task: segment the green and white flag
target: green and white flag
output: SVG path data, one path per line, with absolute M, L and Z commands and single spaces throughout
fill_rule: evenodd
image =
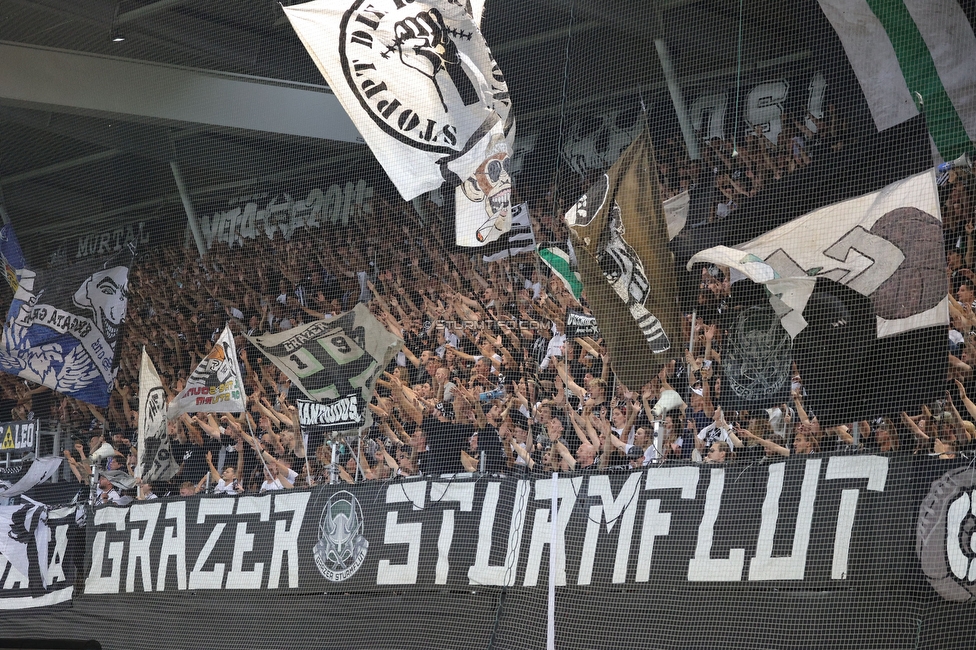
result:
M 973 69 L 976 64 L 976 39 L 972 26 L 957 0 L 819 0 L 820 7 L 838 34 L 866 98 L 877 128 L 882 130 L 903 122 L 923 110 L 932 140 L 944 160 L 951 160 L 972 149 L 976 134 L 976 86 Z
M 579 300 L 583 287 L 571 250 L 571 243 L 551 243 L 538 248 L 538 254 L 542 260 L 564 284 L 577 300 Z

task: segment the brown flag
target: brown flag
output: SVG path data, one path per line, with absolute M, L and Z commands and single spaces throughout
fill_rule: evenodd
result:
M 673 256 L 669 250 L 667 225 L 657 184 L 656 164 L 649 134 L 645 129 L 614 164 L 566 214 L 576 252 L 587 301 L 602 333 L 618 380 L 632 390 L 638 390 L 657 373 L 664 363 L 680 354 L 678 338 L 680 330 Z

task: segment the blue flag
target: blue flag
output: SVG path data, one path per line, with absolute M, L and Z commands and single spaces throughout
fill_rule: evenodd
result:
M 0 370 L 48 387 L 55 391 L 101 407 L 107 407 L 118 367 L 115 352 L 126 314 L 129 265 L 133 254 L 131 246 L 114 255 L 55 269 L 35 272 L 29 269 L 9 224 L 0 233 L 0 249 L 7 267 L 21 266 L 13 271 L 16 287 L 13 300 L 7 314 L 0 343 Z

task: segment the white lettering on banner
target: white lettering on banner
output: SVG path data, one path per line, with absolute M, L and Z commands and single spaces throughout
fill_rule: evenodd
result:
M 758 126 L 768 140 L 776 144 L 782 128 L 782 116 L 789 93 L 790 84 L 784 80 L 772 80 L 758 84 L 750 89 L 743 110 L 743 118 L 745 123 L 754 128 Z M 725 131 L 728 100 L 728 93 L 723 91 L 705 90 L 690 103 L 689 113 L 694 129 L 706 140 L 714 138 L 726 139 Z M 827 83 L 822 73 L 816 71 L 807 86 L 806 111 L 820 120 L 823 116 L 823 102 Z M 805 117 L 806 126 L 815 134 L 818 129 L 812 119 Z
M 723 139 L 724 133 L 725 117 L 727 100 L 726 93 L 702 94 L 694 100 L 689 111 L 693 126 L 696 132 L 701 134 L 706 141 L 715 138 Z
M 77 241 L 77 250 L 75 258 L 79 259 L 93 255 L 101 255 L 119 251 L 130 242 L 145 244 L 150 241 L 149 230 L 145 221 L 140 221 L 133 224 L 129 224 L 112 230 L 80 236 Z M 51 257 L 62 258 L 61 249 Z M 66 241 L 61 248 L 67 245 Z
M 556 541 L 557 549 L 550 548 L 550 553 L 556 552 L 556 586 L 566 586 L 566 578 L 565 531 L 575 508 L 576 496 L 580 490 L 584 477 L 578 476 L 572 478 L 540 479 L 535 481 L 536 500 L 552 501 L 554 482 L 557 483 L 556 494 L 558 501 L 556 517 L 558 536 Z M 537 585 L 544 547 L 551 544 L 551 512 L 549 508 L 537 508 L 535 512 L 535 516 L 523 586 L 533 586 Z
M 432 483 L 431 488 L 431 503 L 451 502 L 456 501 L 460 503 L 462 512 L 472 512 L 475 494 L 475 483 L 458 483 L 452 482 L 450 483 Z M 449 573 L 449 554 L 454 535 L 454 509 L 443 509 L 441 530 L 438 539 L 438 557 L 435 570 L 435 584 L 446 584 Z
M 218 589 L 222 587 L 225 565 L 222 563 L 215 563 L 212 570 L 204 570 L 210 555 L 214 549 L 221 534 L 226 526 L 225 521 L 214 525 L 207 540 L 198 557 L 193 569 L 190 573 L 188 585 L 190 589 Z M 233 515 L 234 505 L 233 499 L 204 499 L 199 502 L 196 524 L 201 525 L 205 523 L 208 515 Z
M 636 494 L 640 487 L 642 473 L 633 473 L 628 478 L 615 500 L 612 491 L 609 476 L 603 475 L 590 477 L 588 488 L 588 496 L 592 497 L 599 496 L 602 503 L 590 506 L 577 585 L 590 585 L 602 521 L 606 521 L 606 532 L 611 532 L 618 521 L 622 522 L 618 535 L 617 553 L 614 566 L 613 583 L 625 582 L 633 529 L 637 511 Z
M 252 551 L 253 547 L 254 534 L 247 532 L 247 521 L 236 523 L 236 530 L 231 570 L 227 577 L 227 589 L 257 589 L 261 586 L 264 563 L 256 562 L 251 570 L 243 570 L 244 555 Z M 269 522 L 271 501 L 267 498 L 253 497 L 239 497 L 236 514 L 259 514 L 262 522 Z
M 649 499 L 646 503 L 645 512 L 637 563 L 636 582 L 649 582 L 652 555 L 655 537 L 669 535 L 671 513 L 660 513 L 660 499 Z M 647 479 L 645 490 L 680 489 L 680 498 L 692 500 L 696 498 L 700 472 L 699 467 L 678 467 L 676 468 L 654 468 L 647 471 Z
M 186 523 L 185 502 L 172 502 L 167 505 L 166 520 L 175 520 L 175 526 L 165 526 L 160 555 L 160 563 L 158 571 L 156 591 L 165 591 L 165 584 L 168 573 L 169 558 L 175 558 L 176 564 L 177 590 L 183 590 L 187 588 L 186 553 L 185 543 L 186 537 Z
M 141 538 L 139 528 L 133 528 L 130 532 L 129 552 L 127 561 L 126 592 L 133 592 L 135 588 L 135 581 L 137 566 L 141 566 L 142 591 L 148 592 L 152 591 L 150 556 L 150 544 L 152 540 L 160 510 L 162 504 L 148 503 L 140 503 L 132 506 L 129 512 L 129 522 L 145 521 L 146 525 Z
M 208 250 L 216 242 L 223 242 L 229 245 L 256 238 L 262 234 L 272 239 L 278 231 L 287 241 L 296 230 L 318 228 L 328 223 L 347 225 L 357 208 L 368 214 L 372 212 L 369 202 L 375 192 L 363 178 L 355 183 L 349 181 L 342 187 L 333 184 L 324 191 L 317 188 L 311 190 L 304 201 L 296 201 L 286 193 L 276 196 L 261 210 L 256 202 L 248 202 L 243 208 L 239 207 L 200 218 L 200 226 Z
M 422 522 L 398 523 L 398 511 L 386 512 L 385 544 L 408 544 L 407 559 L 406 564 L 393 564 L 387 559 L 380 560 L 377 575 L 377 584 L 415 584 L 418 573 L 422 526 Z M 409 483 L 403 483 L 389 487 L 386 492 L 386 503 L 396 503 L 411 502 L 414 510 L 423 510 L 427 486 L 427 481 L 416 481 Z
M 516 578 L 527 503 L 529 498 L 530 482 L 521 480 L 517 482 L 510 524 L 506 537 L 507 544 L 504 563 L 500 565 L 489 565 L 496 511 L 501 485 L 497 482 L 488 483 L 482 507 L 475 564 L 468 569 L 469 584 L 477 585 L 514 586 Z
M 298 588 L 298 568 L 299 562 L 298 539 L 310 494 L 305 492 L 275 495 L 274 501 L 275 513 L 284 512 L 293 513 L 289 520 L 276 519 L 272 557 L 268 580 L 268 588 L 278 588 L 284 557 L 287 553 L 288 588 Z
M 756 556 L 751 560 L 748 579 L 752 581 L 771 580 L 803 580 L 808 549 L 821 463 L 821 459 L 811 459 L 806 461 L 805 472 L 801 490 L 791 556 L 772 558 L 773 546 L 779 511 L 779 505 L 785 474 L 785 462 L 773 463 L 768 468 L 769 479 L 762 511 L 762 519 L 757 546 Z
M 725 468 L 712 468 L 709 485 L 707 490 L 703 516 L 699 526 L 695 554 L 689 563 L 688 581 L 738 581 L 742 579 L 742 570 L 744 563 L 745 548 L 730 549 L 729 557 L 725 559 L 712 559 L 711 554 L 715 523 L 720 510 L 722 494 L 724 490 Z
M 125 543 L 121 541 L 109 543 L 107 553 L 105 548 L 107 539 L 107 531 L 100 530 L 96 533 L 92 546 L 92 559 L 91 568 L 86 582 L 85 593 L 91 594 L 112 593 L 119 593 L 121 571 L 121 563 L 123 556 Z M 95 511 L 94 520 L 94 526 L 114 524 L 115 531 L 124 531 L 128 510 L 104 507 Z M 103 566 L 106 557 L 111 563 L 111 568 L 108 575 L 104 575 Z
M 768 139 L 777 144 L 779 135 L 782 129 L 782 115 L 784 111 L 784 105 L 789 89 L 789 83 L 783 80 L 762 83 L 752 88 L 748 95 L 745 116 L 745 121 L 752 127 L 759 127 Z
M 55 546 L 48 569 L 47 575 L 49 585 L 66 580 L 63 564 L 67 550 L 68 539 L 67 538 L 69 525 L 62 525 L 55 527 L 54 532 Z M 2 574 L 2 568 L 0 568 L 0 574 Z
M 888 458 L 877 456 L 856 457 L 852 456 L 839 456 L 829 459 L 825 478 L 829 480 L 852 479 L 867 479 L 867 489 L 874 491 L 884 491 L 888 469 Z M 845 489 L 842 493 L 841 502 L 839 507 L 833 552 L 832 579 L 842 580 L 846 578 L 850 545 L 860 489 Z
M 288 513 L 288 519 L 275 519 L 267 588 L 276 589 L 282 581 L 282 570 L 286 570 L 288 587 L 297 588 L 299 580 L 298 538 L 310 494 L 306 492 L 284 494 L 230 498 L 206 498 L 199 501 L 195 524 L 209 529 L 208 536 L 188 574 L 186 551 L 186 502 L 167 503 L 163 525 L 157 525 L 163 505 L 152 503 L 139 503 L 127 508 L 102 507 L 95 511 L 92 525 L 104 527 L 95 533 L 91 550 L 91 567 L 86 583 L 86 594 L 119 593 L 121 588 L 121 563 L 124 557 L 127 561 L 125 591 L 153 591 L 151 548 L 157 529 L 162 529 L 159 541 L 159 564 L 154 591 L 197 589 L 261 589 L 265 573 L 265 562 L 247 563 L 248 555 L 254 552 L 255 532 L 250 528 L 254 521 L 270 522 L 272 507 L 275 514 Z M 218 546 L 228 546 L 230 541 L 222 536 L 228 522 L 214 522 L 215 517 L 232 516 L 248 516 L 248 521 L 234 521 L 233 553 L 229 571 L 223 562 L 208 566 L 211 555 Z M 114 531 L 125 531 L 127 520 L 130 525 L 127 538 L 109 542 L 107 537 Z M 67 531 L 59 528 L 57 533 L 61 559 L 66 548 Z M 166 583 L 175 573 L 176 583 Z M 64 575 L 59 565 L 57 575 Z

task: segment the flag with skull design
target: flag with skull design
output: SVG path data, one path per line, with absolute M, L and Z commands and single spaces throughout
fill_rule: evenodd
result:
M 667 221 L 658 190 L 655 161 L 649 133 L 645 128 L 612 167 L 566 213 L 586 298 L 604 338 L 617 378 L 630 389 L 638 390 L 657 373 L 663 363 L 676 356 L 679 319 L 673 256 L 668 249 Z
M 6 317 L 0 342 L 0 370 L 48 387 L 58 392 L 101 407 L 107 407 L 118 366 L 115 352 L 126 314 L 129 267 L 134 253 L 134 244 L 108 256 L 84 260 L 72 265 L 34 272 L 27 268 L 17 270 L 18 285 Z M 9 224 L 0 231 L 0 243 L 6 260 L 23 259 Z
M 397 0 L 318 0 L 284 8 L 291 24 L 334 93 L 405 201 L 441 187 L 445 180 L 455 188 L 456 244 L 463 246 L 481 246 L 494 240 L 509 229 L 511 221 L 511 156 L 515 130 L 507 84 L 484 39 L 475 17 L 481 17 L 481 2 L 464 3 L 441 0 L 419 0 L 407 3 Z

